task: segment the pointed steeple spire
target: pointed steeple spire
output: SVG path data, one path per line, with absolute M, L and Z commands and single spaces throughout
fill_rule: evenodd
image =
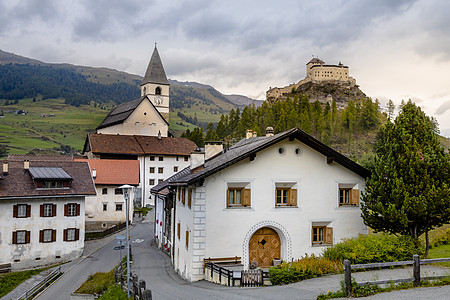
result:
M 150 61 L 148 67 L 141 85 L 143 85 L 147 83 L 164 84 L 169 84 L 158 51 L 155 42 L 155 47 Z

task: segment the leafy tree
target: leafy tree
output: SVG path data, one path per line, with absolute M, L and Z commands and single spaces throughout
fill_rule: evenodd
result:
M 391 122 L 392 120 L 392 119 L 394 115 L 395 110 L 395 106 L 392 100 L 390 99 L 388 102 L 388 118 Z
M 402 108 L 394 123 L 388 122 L 379 136 L 380 140 L 375 147 L 376 157 L 371 177 L 366 181 L 366 191 L 362 196 L 363 201 L 361 206 L 364 223 L 375 230 L 410 236 L 414 239 L 417 247 L 419 237 L 425 232 L 426 246 L 426 256 L 428 252 L 428 231 L 444 224 L 450 222 L 450 193 L 449 189 L 450 175 L 450 165 L 449 156 L 440 145 L 438 136 L 431 120 L 423 111 L 409 100 Z

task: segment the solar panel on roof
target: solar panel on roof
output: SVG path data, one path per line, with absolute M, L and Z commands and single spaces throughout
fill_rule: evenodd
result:
M 30 166 L 29 171 L 33 179 L 62 179 L 69 180 L 73 178 L 68 174 L 60 167 L 31 167 Z

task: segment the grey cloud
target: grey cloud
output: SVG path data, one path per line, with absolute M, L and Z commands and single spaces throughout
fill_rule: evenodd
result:
M 447 101 L 440 105 L 437 109 L 435 113 L 438 115 L 442 115 L 443 114 L 449 110 L 450 110 L 450 100 L 447 100 Z

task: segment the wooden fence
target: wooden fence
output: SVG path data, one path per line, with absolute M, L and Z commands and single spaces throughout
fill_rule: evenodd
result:
M 152 300 L 152 294 L 151 290 L 146 290 L 146 284 L 145 280 L 139 280 L 137 275 L 130 273 L 130 296 L 135 300 Z M 127 284 L 126 265 L 126 261 L 116 268 L 114 273 L 115 283 L 120 285 L 123 290 L 127 291 Z
M 391 262 L 381 263 L 359 264 L 351 265 L 351 261 L 347 260 L 344 261 L 344 275 L 345 287 L 347 296 L 350 296 L 352 293 L 351 270 L 362 269 L 367 269 L 387 267 L 409 265 L 413 265 L 413 278 L 404 278 L 384 280 L 357 282 L 358 286 L 370 284 L 377 284 L 375 285 L 385 284 L 405 282 L 409 282 L 413 281 L 416 286 L 420 286 L 421 280 L 429 280 L 443 278 L 448 277 L 448 275 L 444 275 L 423 277 L 420 276 L 420 265 L 425 264 L 437 263 L 444 262 L 450 262 L 450 258 L 426 259 L 421 260 L 419 255 L 415 254 L 412 261 L 405 261 Z
M 101 231 L 93 231 L 85 232 L 85 238 L 86 242 L 87 240 L 100 239 L 110 235 L 116 232 L 125 228 L 126 226 L 126 222 L 124 222 L 105 230 Z M 131 222 L 129 222 L 129 225 L 131 225 Z
M 7 273 L 11 272 L 11 263 L 8 263 L 4 264 L 0 264 L 0 273 Z
M 210 281 L 216 282 L 222 284 L 229 286 L 236 286 L 236 282 L 239 282 L 239 286 L 244 287 L 253 287 L 260 286 L 264 285 L 264 280 L 268 278 L 268 272 L 261 269 L 254 270 L 250 270 L 234 271 L 215 263 L 210 261 L 205 261 L 205 269 L 210 271 Z M 214 279 L 214 274 L 218 274 L 218 279 L 217 276 L 215 281 Z
M 56 279 L 62 274 L 60 265 L 56 269 L 49 274 L 42 280 L 35 285 L 30 289 L 28 290 L 20 297 L 17 299 L 24 299 L 29 300 L 27 299 L 32 299 L 40 292 L 46 288 Z

